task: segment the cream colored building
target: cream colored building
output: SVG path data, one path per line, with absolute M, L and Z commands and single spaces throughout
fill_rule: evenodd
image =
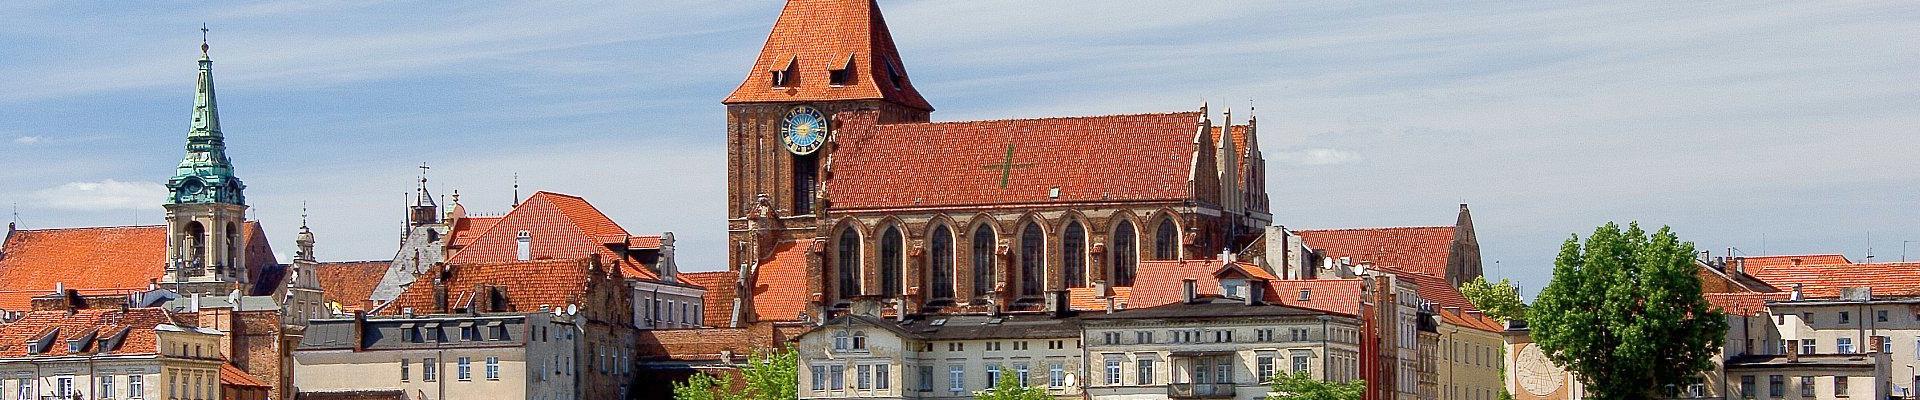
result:
M 174 315 L 160 308 L 33 311 L 0 328 L 0 337 L 28 337 L 26 342 L 0 346 L 0 399 L 153 399 L 218 400 L 222 359 L 219 349 L 223 336 L 217 331 L 193 327 L 188 317 Z
M 989 389 L 1002 372 L 1023 376 L 1026 386 L 1041 386 L 1059 398 L 1081 398 L 1082 355 L 1080 319 L 1058 315 L 1024 314 L 1020 315 L 964 315 L 932 316 L 904 321 L 864 316 L 841 316 L 797 338 L 800 355 L 799 387 L 800 399 L 870 398 L 885 399 L 969 399 L 978 391 Z
M 1184 302 L 1083 317 L 1086 333 L 1088 369 L 1086 387 L 1089 399 L 1153 399 L 1186 398 L 1262 399 L 1268 396 L 1272 376 L 1303 372 L 1317 379 L 1343 381 L 1359 379 L 1359 339 L 1361 322 L 1354 317 L 1239 298 L 1210 296 L 1189 299 Z
M 1501 333 L 1504 329 L 1501 324 L 1475 311 L 1464 311 L 1458 308 L 1446 307 L 1437 311 L 1439 342 L 1437 378 L 1440 384 L 1437 399 L 1452 400 L 1497 399 L 1504 388 L 1502 374 L 1506 345 Z
M 428 400 L 453 399 L 578 399 L 575 382 L 581 377 L 578 332 L 567 316 L 541 312 L 526 314 L 507 314 L 311 320 L 301 345 L 294 352 L 294 387 L 299 394 L 378 390 L 403 390 L 411 397 Z M 608 362 L 618 369 L 624 364 Z

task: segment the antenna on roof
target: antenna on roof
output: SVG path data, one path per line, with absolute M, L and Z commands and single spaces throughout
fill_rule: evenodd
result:
M 1870 230 L 1866 232 L 1866 239 L 1867 245 L 1865 258 L 1866 263 L 1872 263 L 1874 257 L 1873 252 L 1871 234 Z
M 520 202 L 519 186 L 517 171 L 513 176 L 512 180 L 513 192 L 512 191 L 513 197 L 512 208 L 516 208 Z

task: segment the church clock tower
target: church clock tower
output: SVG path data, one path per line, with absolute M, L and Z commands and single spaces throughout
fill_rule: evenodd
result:
M 755 268 L 771 259 L 778 248 L 817 237 L 831 198 L 819 191 L 836 145 L 833 134 L 838 125 L 836 113 L 863 109 L 878 110 L 881 123 L 926 122 L 933 107 L 914 89 L 875 0 L 789 0 L 743 83 L 724 100 L 728 114 L 729 267 L 740 274 L 740 286 L 753 287 Z M 735 306 L 740 310 L 753 310 L 750 303 Z
M 175 292 L 223 295 L 249 281 L 245 245 L 245 185 L 235 176 L 233 167 L 227 156 L 218 116 L 208 47 L 203 41 L 195 100 L 184 158 L 166 184 L 169 194 L 165 204 L 168 236 L 166 275 L 160 281 Z

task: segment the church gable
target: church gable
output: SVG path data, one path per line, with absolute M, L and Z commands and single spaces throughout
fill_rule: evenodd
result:
M 609 249 L 606 241 L 611 240 L 623 245 L 629 234 L 577 197 L 545 192 L 537 192 L 478 236 L 448 262 L 453 263 L 496 262 L 515 261 L 518 257 L 522 231 L 526 233 L 530 260 L 545 259 L 575 259 L 598 253 L 610 260 L 618 260 L 620 256 Z
M 873 112 L 842 113 L 826 187 L 831 209 L 843 210 L 1024 204 L 1163 201 L 1186 201 L 1195 195 L 1189 176 L 1195 154 L 1193 140 L 1200 132 L 1200 112 L 1033 119 L 893 124 L 878 124 Z
M 877 5 L 873 0 L 793 0 L 786 3 L 747 79 L 723 102 L 728 104 L 770 102 L 796 102 L 842 100 L 883 100 L 918 110 L 931 111 L 932 107 L 913 87 Z

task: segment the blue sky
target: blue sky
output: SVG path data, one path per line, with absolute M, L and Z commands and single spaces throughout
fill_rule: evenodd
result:
M 1258 107 L 1277 222 L 1297 228 L 1449 224 L 1457 203 L 1471 203 L 1489 275 L 1519 279 L 1530 294 L 1546 284 L 1558 242 L 1610 220 L 1669 225 L 1705 250 L 1737 247 L 1747 255 L 1838 251 L 1856 259 L 1898 260 L 1904 240 L 1920 240 L 1920 58 L 1920 3 L 1458 2 L 1381 3 L 1232 1 L 1174 2 L 881 1 L 914 82 L 947 120 L 1181 111 L 1210 101 L 1216 109 Z M 201 22 L 210 25 L 224 131 L 255 211 L 283 253 L 290 252 L 302 202 L 307 202 L 323 260 L 390 258 L 397 244 L 402 203 L 422 162 L 430 164 L 437 194 L 459 189 L 470 210 L 506 212 L 516 172 L 525 192 L 542 189 L 585 196 L 633 232 L 676 231 L 684 269 L 712 270 L 724 263 L 723 97 L 743 78 L 781 5 L 774 1 L 661 1 L 588 4 L 305 2 L 289 3 L 61 3 L 0 2 L 0 144 L 0 205 L 17 204 L 24 228 L 159 223 L 162 183 L 180 156 L 188 120 Z

